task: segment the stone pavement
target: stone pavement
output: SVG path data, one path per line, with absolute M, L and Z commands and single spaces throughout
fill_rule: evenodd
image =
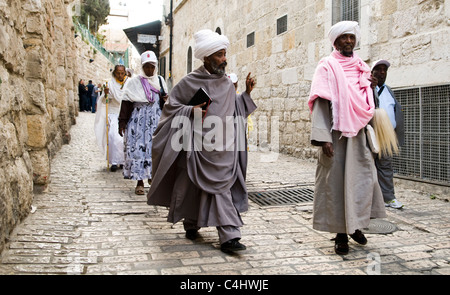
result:
M 72 142 L 62 148 L 52 162 L 51 184 L 41 193 L 36 193 L 33 205 L 36 210 L 17 227 L 1 255 L 0 274 L 88 274 L 193 275 L 197 274 L 218 275 L 356 274 L 421 274 L 450 275 L 450 204 L 447 196 L 434 196 L 433 191 L 421 192 L 402 186 L 397 187 L 397 197 L 407 206 L 402 210 L 388 209 L 388 221 L 396 226 L 397 230 L 389 234 L 367 234 L 369 242 L 365 247 L 350 241 L 350 254 L 344 257 L 335 254 L 333 248 L 334 242 L 330 240 L 334 235 L 313 230 L 311 225 L 312 203 L 270 207 L 261 207 L 252 201 L 250 210 L 243 215 L 242 242 L 247 246 L 247 250 L 235 255 L 220 252 L 216 228 L 209 228 L 200 230 L 201 237 L 194 242 L 185 238 L 182 223 L 172 225 L 166 222 L 167 208 L 152 208 L 146 204 L 146 197 L 134 195 L 135 182 L 123 179 L 121 172 L 106 172 L 106 161 L 101 158 L 94 140 L 93 130 L 94 114 L 81 113 L 71 131 Z M 300 187 L 314 183 L 315 163 L 301 160 L 284 155 L 267 162 L 268 153 L 250 152 L 248 175 L 248 190 L 255 191 Z

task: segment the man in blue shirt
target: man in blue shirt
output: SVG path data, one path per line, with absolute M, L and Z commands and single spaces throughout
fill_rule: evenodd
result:
M 386 60 L 380 60 L 375 62 L 372 68 L 372 75 L 379 81 L 375 89 L 375 102 L 378 108 L 385 109 L 396 132 L 400 147 L 404 144 L 404 117 L 402 111 L 401 106 L 396 99 L 390 87 L 385 84 L 390 63 Z M 379 159 L 378 155 L 375 159 L 376 168 L 377 166 L 378 179 L 383 195 L 386 207 L 391 207 L 397 209 L 401 209 L 404 205 L 396 199 L 395 194 L 393 178 L 394 175 L 392 161 L 392 157 L 387 156 L 383 156 Z

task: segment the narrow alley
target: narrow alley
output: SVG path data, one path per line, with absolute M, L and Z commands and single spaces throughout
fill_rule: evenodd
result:
M 251 200 L 249 211 L 243 215 L 245 225 L 242 229 L 242 240 L 247 246 L 247 250 L 235 255 L 221 253 L 216 228 L 203 229 L 198 233 L 202 236 L 195 241 L 186 239 L 182 224 L 172 225 L 166 222 L 167 208 L 152 208 L 146 204 L 146 197 L 134 195 L 135 181 L 124 180 L 120 170 L 114 173 L 106 171 L 106 163 L 96 146 L 93 126 L 95 115 L 90 113 L 80 113 L 71 131 L 71 143 L 63 146 L 51 163 L 51 184 L 42 192 L 36 192 L 33 204 L 33 212 L 15 230 L 1 255 L 0 274 L 32 274 L 135 275 L 295 275 L 306 274 L 337 275 L 350 274 L 358 275 L 375 274 L 417 274 L 450 275 L 450 203 L 444 198 L 433 198 L 431 193 L 423 193 L 402 187 L 397 188 L 397 196 L 406 205 L 403 210 L 387 209 L 389 218 L 366 229 L 369 242 L 365 247 L 350 241 L 350 253 L 344 257 L 334 254 L 331 234 L 319 232 L 312 229 L 312 202 L 271 206 L 262 206 Z M 284 155 L 278 155 L 268 160 L 269 156 L 261 152 L 250 152 L 248 175 L 247 179 L 249 192 L 314 188 L 315 163 L 301 160 Z

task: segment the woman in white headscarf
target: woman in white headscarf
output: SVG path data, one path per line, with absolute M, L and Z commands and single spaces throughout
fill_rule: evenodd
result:
M 148 179 L 150 184 L 152 168 L 152 158 L 151 154 L 152 146 L 152 136 L 159 122 L 161 111 L 160 101 L 163 100 L 161 106 L 167 98 L 167 87 L 163 78 L 157 74 L 157 67 L 158 63 L 155 53 L 151 51 L 146 51 L 141 56 L 143 74 L 134 76 L 125 87 L 119 120 L 119 131 L 120 135 L 124 136 L 125 154 L 125 162 L 123 170 L 124 178 L 129 179 L 137 180 L 137 185 L 135 191 L 136 195 L 144 195 L 144 180 Z

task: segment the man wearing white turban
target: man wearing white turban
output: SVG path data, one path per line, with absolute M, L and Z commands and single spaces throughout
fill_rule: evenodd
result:
M 241 237 L 240 228 L 243 224 L 240 214 L 248 210 L 248 197 L 245 183 L 247 163 L 247 147 L 242 145 L 245 141 L 246 118 L 257 108 L 250 96 L 255 84 L 254 80 L 248 76 L 246 82 L 246 91 L 242 94 L 237 94 L 231 80 L 225 75 L 226 59 L 226 52 L 229 42 L 227 38 L 209 30 L 202 30 L 196 34 L 195 56 L 205 63 L 201 67 L 187 75 L 173 88 L 168 100 L 164 107 L 158 127 L 154 134 L 152 154 L 153 164 L 153 179 L 148 196 L 148 204 L 169 207 L 168 222 L 175 223 L 183 219 L 187 239 L 195 240 L 198 236 L 198 230 L 203 227 L 216 226 L 222 251 L 227 253 L 247 249 L 239 241 Z M 201 110 L 201 105 L 189 105 L 190 100 L 200 88 L 204 89 L 212 100 L 206 112 Z M 174 142 L 179 143 L 181 138 L 183 142 L 183 148 L 174 148 Z M 210 140 L 213 133 L 214 143 Z M 178 137 L 181 132 L 183 137 Z
M 197 32 L 194 36 L 196 43 L 194 49 L 194 53 L 195 57 L 203 62 L 205 57 L 208 57 L 217 52 L 224 49 L 228 48 L 230 44 L 229 39 L 225 36 L 219 34 L 207 29 Z
M 329 38 L 331 43 L 335 48 L 335 43 L 338 37 L 342 36 L 347 34 L 352 35 L 355 37 L 356 44 L 355 45 L 359 43 L 360 39 L 360 30 L 359 25 L 357 22 L 353 21 L 342 21 L 333 26 L 332 27 L 329 32 Z
M 368 146 L 365 129 L 373 117 L 375 108 L 373 92 L 376 82 L 371 76 L 370 69 L 364 61 L 353 51 L 360 37 L 358 22 L 343 21 L 333 26 L 329 33 L 329 37 L 335 50 L 327 57 L 320 61 L 315 73 L 312 83 L 309 104 L 312 115 L 311 143 L 315 146 L 319 146 L 314 199 L 313 228 L 317 230 L 337 233 L 335 240 L 335 252 L 343 256 L 349 252 L 348 240 L 348 234 L 358 243 L 363 245 L 368 242 L 360 229 L 367 228 L 371 218 L 386 218 L 382 193 L 377 180 L 377 172 L 374 163 L 374 157 Z

